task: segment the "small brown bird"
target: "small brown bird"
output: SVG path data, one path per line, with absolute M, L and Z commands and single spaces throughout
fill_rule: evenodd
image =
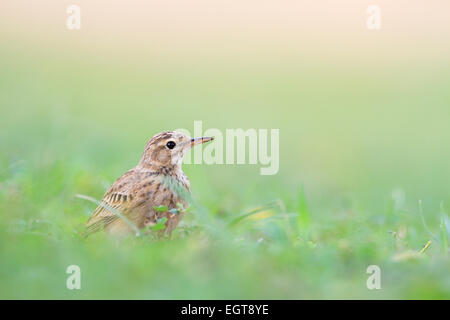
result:
M 212 137 L 191 138 L 179 132 L 173 131 L 158 133 L 147 144 L 141 159 L 137 166 L 127 172 L 114 182 L 105 194 L 100 205 L 96 209 L 87 222 L 86 236 L 102 229 L 111 234 L 125 234 L 133 232 L 133 228 L 129 225 L 129 221 L 140 229 L 153 226 L 163 218 L 167 218 L 162 233 L 170 234 L 181 220 L 184 214 L 183 210 L 177 211 L 181 205 L 184 209 L 188 205 L 187 200 L 183 193 L 190 193 L 190 182 L 181 167 L 183 158 L 187 150 L 196 145 L 211 141 Z M 121 214 L 125 219 L 121 218 Z

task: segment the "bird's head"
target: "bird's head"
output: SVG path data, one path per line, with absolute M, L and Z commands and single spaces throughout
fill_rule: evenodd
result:
M 151 167 L 156 168 L 160 167 L 173 168 L 181 168 L 181 163 L 186 152 L 193 146 L 213 140 L 213 137 L 206 137 L 192 138 L 180 132 L 174 131 L 167 131 L 158 134 L 151 138 L 147 144 L 140 162 L 140 165 L 144 167 Z

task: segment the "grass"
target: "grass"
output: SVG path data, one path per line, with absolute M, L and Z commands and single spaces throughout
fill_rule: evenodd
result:
M 446 90 L 450 72 L 441 69 L 440 79 L 409 77 L 409 90 L 388 71 L 365 77 L 365 69 L 339 82 L 340 70 L 318 69 L 299 77 L 292 71 L 268 70 L 264 75 L 254 70 L 172 70 L 176 77 L 148 66 L 95 65 L 95 61 L 81 62 L 70 57 L 36 60 L 24 56 L 3 53 L 0 104 L 4 116 L 1 121 L 0 190 L 0 298 L 125 299 L 259 299 L 393 299 L 450 299 L 448 244 L 449 229 L 448 151 L 443 147 L 450 137 L 447 127 L 449 94 Z M 197 119 L 204 119 L 205 126 L 223 128 L 281 128 L 280 171 L 276 176 L 260 176 L 256 166 L 189 165 L 184 168 L 192 183 L 193 203 L 182 224 L 170 239 L 157 240 L 150 237 L 130 237 L 119 242 L 99 233 L 85 240 L 78 236 L 96 204 L 79 198 L 78 193 L 99 200 L 107 187 L 124 172 L 136 164 L 146 140 L 159 131 L 190 126 Z M 67 267 L 75 264 L 81 267 L 82 290 L 66 289 Z M 367 290 L 367 267 L 375 264 L 381 267 L 381 290 Z M 424 112 L 422 101 L 432 102 Z M 408 126 L 403 117 L 408 110 Z M 334 98 L 326 100 L 323 91 Z M 397 70 L 408 72 L 405 65 Z
M 296 198 L 295 192 L 283 190 L 284 197 L 271 204 L 260 198 L 262 208 L 236 211 L 221 205 L 204 205 L 200 199 L 187 215 L 183 225 L 175 233 L 173 239 L 156 241 L 149 238 L 131 238 L 119 243 L 99 234 L 87 240 L 81 239 L 77 233 L 95 205 L 74 197 L 80 190 L 97 195 L 101 194 L 103 190 L 97 179 L 98 172 L 77 170 L 77 164 L 70 162 L 41 164 L 36 167 L 26 162 L 8 164 L 2 175 L 1 202 L 2 220 L 1 262 L 2 298 L 136 298 L 140 299 L 185 298 L 407 298 L 449 298 L 448 260 L 445 256 L 446 244 L 443 240 L 439 243 L 426 229 L 420 218 L 419 206 L 410 210 L 396 209 L 392 212 L 361 212 L 352 206 L 327 208 L 332 213 L 320 212 L 309 204 L 302 188 Z M 70 291 L 65 288 L 66 268 L 73 264 L 80 265 L 82 272 L 82 291 Z M 365 287 L 366 269 L 371 264 L 380 265 L 382 272 L 382 290 L 370 291 Z M 442 232 L 442 239 L 446 239 L 444 226 L 449 217 L 442 212 L 440 225 L 439 216 L 433 215 L 435 219 L 428 221 L 431 229 Z M 422 248 L 429 240 L 431 244 L 426 251 Z M 239 199 L 235 202 L 244 203 L 249 199 Z

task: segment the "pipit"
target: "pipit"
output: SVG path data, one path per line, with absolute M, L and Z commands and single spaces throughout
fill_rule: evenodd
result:
M 162 220 L 165 220 L 164 229 L 157 232 L 165 234 L 170 234 L 182 219 L 185 211 L 178 209 L 188 207 L 186 194 L 190 193 L 190 184 L 189 180 L 182 170 L 182 161 L 185 154 L 191 147 L 213 140 L 212 137 L 191 138 L 179 132 L 173 131 L 158 133 L 148 142 L 138 165 L 127 172 L 114 182 L 105 194 L 100 204 L 95 210 L 87 222 L 85 236 L 103 229 L 110 234 L 127 234 L 134 231 L 133 225 L 140 229 L 153 226 Z

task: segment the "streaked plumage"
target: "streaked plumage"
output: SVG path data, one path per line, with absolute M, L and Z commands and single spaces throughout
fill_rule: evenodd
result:
M 181 133 L 173 131 L 168 131 L 155 135 L 147 144 L 139 164 L 116 180 L 105 194 L 100 205 L 94 211 L 87 223 L 86 236 L 102 229 L 112 234 L 125 234 L 133 231 L 128 224 L 116 214 L 118 212 L 127 218 L 139 229 L 156 224 L 159 218 L 167 217 L 164 232 L 170 234 L 182 219 L 184 213 L 171 213 L 170 209 L 177 209 L 180 203 L 185 209 L 188 204 L 186 197 L 182 194 L 190 192 L 190 184 L 188 179 L 181 168 L 182 159 L 186 151 L 194 145 L 213 140 L 208 137 L 193 139 Z M 166 206 L 168 210 L 164 212 L 159 212 L 153 208 L 156 206 Z

